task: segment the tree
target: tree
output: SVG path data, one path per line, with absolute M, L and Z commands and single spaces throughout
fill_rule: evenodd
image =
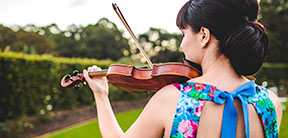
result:
M 260 5 L 261 3 L 261 17 L 263 17 L 259 20 L 266 26 L 268 34 L 270 41 L 270 48 L 268 54 L 267 61 L 270 62 L 277 62 L 288 63 L 288 56 L 286 56 L 288 51 L 288 38 L 287 40 L 288 33 L 288 29 L 286 26 L 288 22 L 288 0 L 261 0 Z
M 175 34 L 168 33 L 166 30 L 157 28 L 150 28 L 147 32 L 139 35 L 139 41 L 143 48 L 154 63 L 169 62 L 181 62 L 183 58 L 183 53 L 181 52 L 179 47 L 181 42 L 182 38 L 181 34 L 173 33 Z M 141 54 L 138 49 L 134 46 L 131 46 L 131 51 L 135 58 L 143 58 Z
M 20 28 L 16 33 L 15 31 L 16 37 L 16 38 L 13 43 L 13 51 L 20 52 L 22 52 L 30 54 L 32 53 L 37 54 L 51 53 L 53 50 L 55 46 L 54 42 L 50 41 L 43 35 L 39 34 L 39 28 L 33 25 L 29 25 L 22 28 Z M 32 30 L 27 30 L 27 27 L 31 29 Z
M 84 47 L 82 45 L 84 44 L 80 43 L 83 41 L 79 41 L 81 38 L 80 34 L 82 29 L 82 27 L 77 27 L 77 26 L 72 24 L 67 28 L 69 29 L 65 31 L 61 31 L 57 26 L 58 25 L 53 25 L 49 26 L 48 31 L 48 38 L 55 42 L 56 46 L 55 47 L 55 54 L 56 56 L 69 57 L 86 57 L 86 54 L 81 52 Z M 56 33 L 51 31 L 51 28 L 55 28 L 57 30 Z
M 0 26 L 0 47 L 2 52 L 7 46 L 12 51 L 28 53 L 43 54 L 52 54 L 56 56 L 71 57 L 76 57 L 104 59 L 111 59 L 115 61 L 121 59 L 121 58 L 130 54 L 129 49 L 128 39 L 123 37 L 123 32 L 120 31 L 114 23 L 105 18 L 101 18 L 96 24 L 86 26 L 86 27 L 74 25 L 75 24 L 70 25 L 67 30 L 61 31 L 56 24 L 52 24 L 44 27 L 38 27 L 32 24 L 27 25 L 23 27 L 18 27 L 18 29 L 12 30 L 8 27 Z
M 69 26 L 67 31 L 63 31 L 57 34 L 53 35 L 49 37 L 56 43 L 56 51 L 58 52 L 57 56 L 72 57 L 81 57 L 101 59 L 111 59 L 115 61 L 125 56 L 129 55 L 129 49 L 128 40 L 123 37 L 123 33 L 118 30 L 117 26 L 106 18 L 101 18 L 97 23 L 93 25 L 89 25 L 85 27 L 73 25 Z
M 0 48 L 1 48 L 0 50 L 2 51 L 8 46 L 12 45 L 13 41 L 16 39 L 16 35 L 10 28 L 6 27 L 5 27 L 2 25 L 0 25 Z
M 35 53 L 39 54 L 50 53 L 54 47 L 54 43 L 53 42 L 46 39 L 44 35 L 39 34 L 39 28 L 34 25 L 28 25 L 22 28 L 18 26 L 18 29 L 14 31 L 7 27 L 5 27 L 1 25 L 0 28 L 0 44 L 2 52 L 6 47 L 9 47 L 11 51 L 29 53 L 27 54 Z
M 86 54 L 87 57 L 91 57 L 99 59 L 107 59 L 118 60 L 123 57 L 129 55 L 129 51 L 128 53 L 129 48 L 128 41 L 127 39 L 123 37 L 123 32 L 120 32 L 116 25 L 107 19 L 103 18 L 99 20 L 97 24 L 93 25 L 88 25 L 87 27 L 83 28 L 83 32 L 81 35 L 84 43 L 83 46 L 85 47 L 82 52 Z

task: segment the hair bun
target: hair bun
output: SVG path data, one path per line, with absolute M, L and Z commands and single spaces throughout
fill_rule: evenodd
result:
M 269 43 L 267 35 L 265 30 L 261 25 L 260 23 L 246 22 L 248 23 L 246 23 L 231 31 L 224 38 L 222 42 L 220 42 L 220 48 L 221 52 L 225 54 L 230 60 L 231 64 L 238 74 L 245 75 L 251 75 L 257 72 L 263 63 L 263 61 L 267 52 L 268 47 Z
M 225 54 L 230 60 L 231 64 L 235 70 L 239 75 L 251 75 L 257 72 L 263 63 L 265 57 L 267 52 L 268 46 L 268 38 L 264 28 L 260 23 L 256 23 L 259 11 L 259 5 L 257 0 L 189 0 L 181 9 L 178 14 L 176 22 L 177 26 L 181 29 L 191 26 L 193 32 L 200 32 L 201 27 L 205 27 L 209 29 L 211 33 L 219 42 L 219 48 L 218 55 Z

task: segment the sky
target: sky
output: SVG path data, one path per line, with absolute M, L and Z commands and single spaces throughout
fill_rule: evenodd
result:
M 112 3 L 116 3 L 124 16 L 129 25 L 135 34 L 143 33 L 147 32 L 150 27 L 161 28 L 166 30 L 171 33 L 179 31 L 176 25 L 176 20 L 177 14 L 180 9 L 188 0 L 0 0 L 0 24 L 7 26 L 17 25 L 24 26 L 28 24 L 33 24 L 37 26 L 46 26 L 55 23 L 62 30 L 66 30 L 68 26 L 72 24 L 86 26 L 89 24 L 94 24 L 103 17 L 105 17 L 116 24 L 119 28 L 124 30 L 128 33 L 124 27 L 124 26 L 112 8 Z

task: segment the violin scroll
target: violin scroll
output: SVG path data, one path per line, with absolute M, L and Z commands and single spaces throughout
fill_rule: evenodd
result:
M 78 70 L 74 70 L 72 74 L 74 75 L 72 76 L 76 76 L 80 73 L 79 72 Z
M 68 74 L 67 74 L 62 78 L 61 82 L 61 86 L 64 87 L 73 88 L 77 89 L 81 87 L 80 86 L 79 83 L 83 83 L 83 85 L 87 85 L 86 84 L 84 77 L 82 73 L 78 73 L 80 72 L 78 70 L 74 70 L 72 74 L 74 75 L 72 76 Z

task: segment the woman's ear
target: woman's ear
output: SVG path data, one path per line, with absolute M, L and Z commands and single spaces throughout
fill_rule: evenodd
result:
M 210 35 L 210 30 L 209 29 L 205 27 L 201 27 L 200 30 L 201 44 L 201 45 L 203 48 L 207 46 L 210 40 L 211 34 Z

